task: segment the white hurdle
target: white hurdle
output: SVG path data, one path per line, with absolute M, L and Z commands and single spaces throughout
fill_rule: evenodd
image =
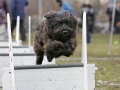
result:
M 13 71 L 10 70 L 12 69 L 3 68 L 2 84 L 3 88 L 1 89 L 6 90 L 15 90 L 12 88 L 12 84 L 15 85 L 16 90 L 95 90 L 95 75 L 94 77 L 95 71 L 96 69 L 95 64 L 87 64 L 87 56 L 86 33 L 86 13 L 84 13 L 83 34 L 82 38 L 83 42 L 82 51 L 82 63 L 80 64 L 76 64 L 58 65 L 57 64 L 51 65 L 33 65 L 15 66 L 11 66 L 14 67 L 14 71 L 15 73 L 13 76 Z M 15 75 L 15 77 L 13 78 L 10 77 L 14 76 Z M 9 53 L 10 55 L 12 54 L 10 53 Z M 47 56 L 43 57 L 46 58 L 46 57 Z M 14 82 L 11 81 L 13 80 Z
M 18 54 L 13 54 L 14 58 L 13 56 L 14 61 L 14 65 L 16 66 L 20 66 L 31 65 L 36 65 L 36 56 L 32 53 L 22 53 L 24 54 L 20 53 L 16 53 Z M 0 54 L 0 87 L 2 87 L 2 82 L 1 78 L 2 74 L 2 68 L 5 67 L 9 67 L 9 61 L 8 63 L 9 58 L 9 54 Z M 55 62 L 56 64 L 55 59 L 53 61 L 49 63 L 48 64 L 47 58 L 48 57 L 44 56 L 44 60 L 42 64 L 42 65 L 51 64 L 55 64 Z
M 29 41 L 29 45 L 27 46 L 14 46 L 12 50 L 12 51 L 14 55 L 14 65 L 20 66 L 27 65 L 36 65 L 36 61 L 34 60 L 36 60 L 36 56 L 34 55 L 33 48 L 32 49 L 33 50 L 29 50 L 31 49 L 30 43 L 30 38 Z M 9 54 L 8 53 L 9 47 L 0 47 L 0 69 L 1 67 L 0 72 L 0 80 L 2 75 L 2 67 L 9 67 L 9 61 L 8 63 L 9 58 Z M 31 28 L 30 21 L 31 21 L 29 16 L 29 39 L 30 37 Z M 43 61 L 42 65 L 47 64 L 49 63 L 47 62 L 49 61 L 44 60 L 44 63 Z M 52 60 L 54 61 L 48 64 L 54 64 L 55 64 L 55 60 Z M 0 81 L 0 88 L 2 85 L 2 81 L 1 79 Z M 10 35 L 9 32 L 10 32 L 9 30 L 8 34 Z M 17 27 L 19 27 L 18 24 Z M 18 40 L 18 39 L 19 38 L 15 39 Z M 12 36 L 10 36 L 8 36 L 10 37 Z M 45 55 L 44 57 L 46 57 Z M 9 22 L 8 23 L 9 25 Z
M 31 42 L 31 19 L 30 15 L 28 19 L 29 25 L 28 23 L 29 30 L 28 31 L 29 33 L 28 38 L 29 36 L 28 41 L 28 46 L 20 46 L 19 34 L 20 30 L 19 31 L 20 27 L 20 19 L 19 15 L 17 18 L 17 22 L 16 33 L 16 42 L 17 42 L 15 47 L 15 44 L 14 46 L 12 42 L 13 48 L 13 53 L 22 53 L 20 54 L 25 53 L 34 53 L 33 48 L 30 44 Z M 2 53 L 6 53 L 4 54 L 8 53 L 8 48 L 8 44 L 7 45 L 7 46 L 0 46 L 0 54 Z M 7 44 L 8 42 L 7 40 L 6 42 Z
M 31 18 L 29 15 L 29 26 L 28 24 L 29 28 L 29 42 L 28 46 L 18 46 L 14 46 L 12 52 L 14 53 L 14 57 L 15 61 L 14 59 L 14 65 L 18 65 L 16 66 L 22 65 L 20 66 L 25 65 L 36 65 L 36 60 L 35 62 L 36 58 L 34 54 L 33 48 L 30 44 L 31 37 L 30 39 L 31 35 L 31 32 L 30 34 L 31 30 L 31 24 L 30 26 L 31 22 Z M 9 67 L 9 56 L 8 52 L 9 48 L 8 45 L 7 46 L 1 46 L 0 49 L 0 79 L 1 79 L 2 73 L 2 67 Z M 19 36 L 18 38 L 19 34 L 19 25 L 20 17 L 17 17 L 17 26 L 16 30 L 17 28 L 16 32 L 17 36 L 16 34 L 17 38 L 16 36 L 16 42 L 19 42 Z M 43 64 L 47 64 L 49 62 L 46 61 L 44 62 L 43 63 Z M 0 88 L 2 86 L 1 82 L 3 81 L 1 80 L 0 81 Z M 51 62 L 50 64 L 55 64 L 55 62 Z M 6 40 L 7 44 L 8 44 L 8 40 L 7 42 Z M 18 43 L 16 44 L 18 45 Z M 13 46 L 13 43 L 12 44 Z
M 12 45 L 15 46 L 22 46 L 21 41 L 19 39 L 19 31 L 20 21 L 20 17 L 18 15 L 17 19 L 17 23 L 16 32 L 16 37 L 15 41 L 12 42 Z M 0 40 L 0 47 L 7 46 L 8 46 L 8 40 Z

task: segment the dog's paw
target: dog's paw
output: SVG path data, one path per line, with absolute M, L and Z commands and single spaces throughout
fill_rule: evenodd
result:
M 36 65 L 41 65 L 43 60 L 43 56 L 36 56 Z
M 48 62 L 52 62 L 52 61 L 54 57 L 52 56 L 47 56 Z
M 73 50 L 69 47 L 64 48 L 64 52 L 63 50 L 65 56 L 69 57 L 69 56 L 73 54 Z
M 54 57 L 58 57 L 62 55 L 63 54 L 62 51 L 63 47 L 63 43 L 58 41 L 52 41 L 50 42 L 45 46 L 45 50 L 46 54 L 51 56 L 52 54 Z

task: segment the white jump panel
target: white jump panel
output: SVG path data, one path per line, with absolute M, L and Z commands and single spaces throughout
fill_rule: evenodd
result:
M 8 40 L 2 41 L 1 39 L 0 41 L 0 46 L 8 46 Z M 15 41 L 13 41 L 12 44 L 14 46 L 22 46 L 22 42 L 20 41 L 19 40 L 19 44 Z
M 13 56 L 14 60 L 14 65 L 17 66 L 31 65 L 36 65 L 36 56 L 33 54 L 14 54 L 14 58 Z M 2 68 L 5 67 L 9 67 L 9 54 L 0 54 L 0 88 L 2 85 L 1 80 L 2 82 L 1 78 L 2 74 Z M 55 60 L 54 60 L 51 62 L 49 63 L 45 61 L 47 60 L 44 60 L 42 64 L 44 65 L 45 64 L 55 64 Z
M 34 51 L 33 52 L 33 47 L 28 48 L 30 47 L 25 47 L 21 46 L 23 47 L 15 46 L 17 47 L 13 47 L 13 53 L 22 53 L 20 54 L 25 53 L 33 53 Z M 9 53 L 9 48 L 7 47 L 0 47 L 0 53 Z
M 42 66 L 28 66 L 20 67 L 22 66 L 15 67 L 15 76 L 16 90 L 84 90 L 83 87 L 83 78 L 84 80 L 83 65 L 81 64 L 79 65 L 60 65 Z M 88 82 L 89 90 L 94 90 L 95 86 L 95 80 L 94 76 L 95 70 L 95 66 L 94 64 L 92 65 L 88 65 Z M 5 70 L 2 78 L 3 90 L 12 90 L 11 78 L 11 74 L 9 70 Z

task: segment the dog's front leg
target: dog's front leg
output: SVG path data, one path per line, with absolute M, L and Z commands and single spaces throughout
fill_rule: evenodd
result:
M 58 57 L 64 54 L 62 52 L 63 47 L 63 43 L 59 41 L 49 39 L 45 45 L 44 48 L 46 54 L 48 58 L 48 61 L 51 62 L 54 57 Z

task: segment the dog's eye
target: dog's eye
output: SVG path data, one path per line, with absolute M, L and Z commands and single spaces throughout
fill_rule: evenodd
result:
M 61 25 L 64 23 L 60 22 Z
M 75 27 L 76 27 L 77 23 L 78 22 L 73 21 L 69 21 L 68 25 L 72 28 Z
M 52 24 L 51 29 L 54 29 L 54 26 Z
M 68 24 L 68 21 L 64 22 L 67 24 Z

